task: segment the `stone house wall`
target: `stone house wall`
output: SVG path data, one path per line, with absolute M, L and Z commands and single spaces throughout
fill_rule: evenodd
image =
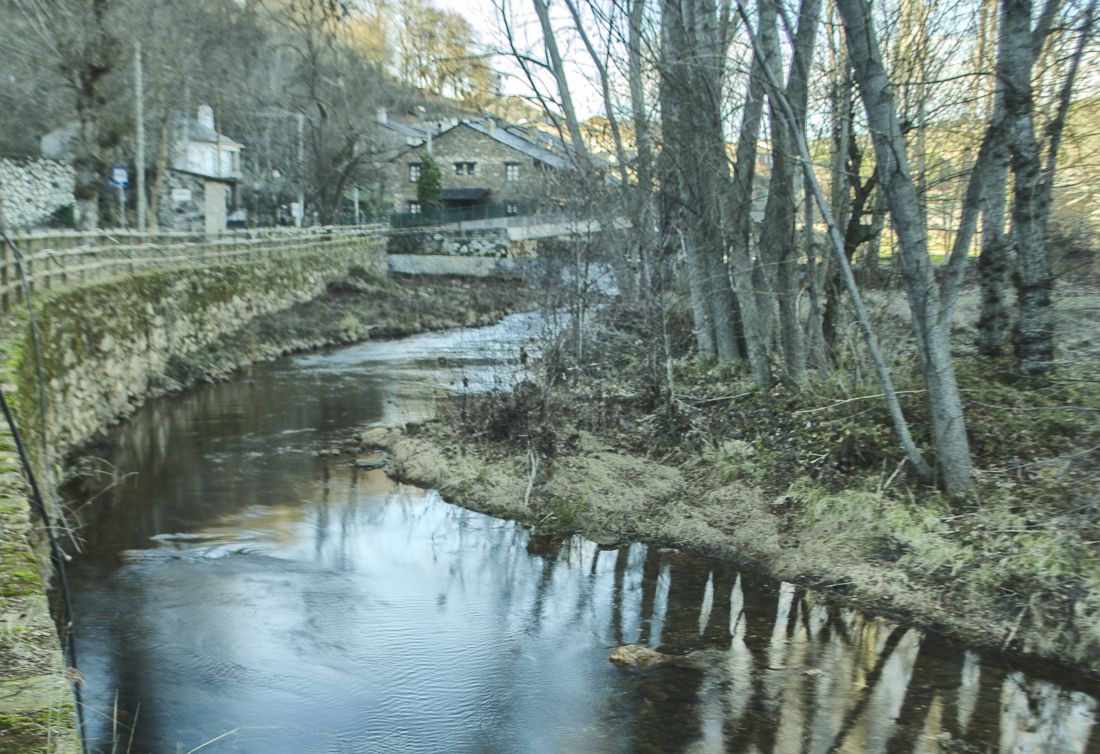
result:
M 221 227 L 216 229 L 208 228 L 206 203 L 207 183 L 215 183 L 215 188 L 223 186 L 228 187 L 230 183 L 217 181 L 188 172 L 169 168 L 162 184 L 158 198 L 157 220 L 159 229 L 170 231 L 179 231 L 199 233 L 224 230 L 225 210 L 220 215 Z
M 495 204 L 542 202 L 553 193 L 558 171 L 547 168 L 530 156 L 464 124 L 460 125 L 432 139 L 432 153 L 441 168 L 443 189 L 472 188 L 487 188 L 491 192 L 486 201 Z M 417 200 L 416 182 L 410 179 L 409 165 L 418 165 L 429 147 L 425 144 L 402 153 L 391 164 L 392 184 L 394 188 L 394 211 L 407 213 L 410 203 Z M 456 174 L 455 162 L 475 162 L 476 166 L 474 175 Z M 507 163 L 514 163 L 518 168 L 517 180 L 507 180 Z

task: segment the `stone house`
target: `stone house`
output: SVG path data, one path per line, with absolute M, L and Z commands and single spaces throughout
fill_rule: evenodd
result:
M 162 229 L 216 234 L 226 229 L 229 210 L 236 204 L 236 188 L 241 175 L 239 154 L 244 146 L 215 130 L 212 107 L 199 106 L 197 118 L 183 117 L 174 124 L 174 134 L 167 171 L 161 183 L 157 203 L 157 222 Z
M 241 176 L 240 153 L 244 146 L 216 130 L 213 108 L 202 104 L 195 115 L 178 114 L 171 120 L 167 169 L 163 176 L 154 176 L 152 190 L 156 195 L 149 206 L 156 207 L 157 224 L 161 229 L 216 234 L 226 229 L 230 210 L 237 207 L 237 186 Z M 43 157 L 70 163 L 75 157 L 75 141 L 79 135 L 79 122 L 69 122 L 41 137 L 40 145 Z M 148 149 L 146 169 L 150 167 L 149 160 L 156 152 Z
M 407 113 L 394 115 L 385 108 L 378 108 L 374 126 L 371 135 L 371 146 L 375 152 L 371 174 L 373 183 L 366 188 L 383 207 L 393 204 L 395 186 L 399 189 L 401 185 L 401 176 L 391 168 L 392 161 L 407 150 L 421 145 L 442 131 L 451 128 L 458 122 L 457 118 L 450 117 L 428 118 L 426 113 Z
M 431 153 L 439 165 L 442 175 L 441 201 L 444 209 L 472 209 L 494 205 L 500 214 L 519 214 L 547 201 L 551 197 L 560 178 L 571 166 L 562 149 L 556 150 L 525 135 L 518 129 L 498 124 L 495 120 L 462 120 L 424 143 L 401 152 L 391 161 L 394 191 L 394 212 L 415 214 L 421 211 L 417 197 L 417 184 L 423 154 Z

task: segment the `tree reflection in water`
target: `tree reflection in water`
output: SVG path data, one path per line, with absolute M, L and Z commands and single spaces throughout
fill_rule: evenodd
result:
M 977 653 L 957 649 L 941 639 L 845 608 L 828 605 L 816 595 L 787 582 L 774 586 L 764 580 L 671 553 L 653 553 L 659 564 L 645 571 L 658 574 L 642 587 L 653 592 L 647 645 L 668 653 L 688 654 L 687 666 L 644 671 L 637 683 L 642 703 L 634 745 L 637 751 L 824 753 L 910 752 L 920 754 L 966 750 L 1009 753 L 1040 752 L 1079 754 L 1100 751 L 1094 737 L 1097 701 L 1089 693 L 1064 689 L 1049 680 L 1029 679 L 1023 672 L 984 671 Z M 712 621 L 717 595 L 728 594 L 728 621 Z M 697 614 L 698 622 L 688 630 L 684 617 Z M 719 623 L 729 634 L 719 637 L 713 629 Z

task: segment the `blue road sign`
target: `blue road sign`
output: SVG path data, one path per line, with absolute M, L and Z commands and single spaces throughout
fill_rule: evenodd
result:
M 110 173 L 110 182 L 117 187 L 124 188 L 128 187 L 128 165 L 121 163 L 113 164 Z

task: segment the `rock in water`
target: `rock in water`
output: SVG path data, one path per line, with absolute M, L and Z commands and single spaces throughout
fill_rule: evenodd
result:
M 629 667 L 648 668 L 667 664 L 678 658 L 658 652 L 637 644 L 632 644 L 619 647 L 609 657 L 610 662 L 619 667 Z

